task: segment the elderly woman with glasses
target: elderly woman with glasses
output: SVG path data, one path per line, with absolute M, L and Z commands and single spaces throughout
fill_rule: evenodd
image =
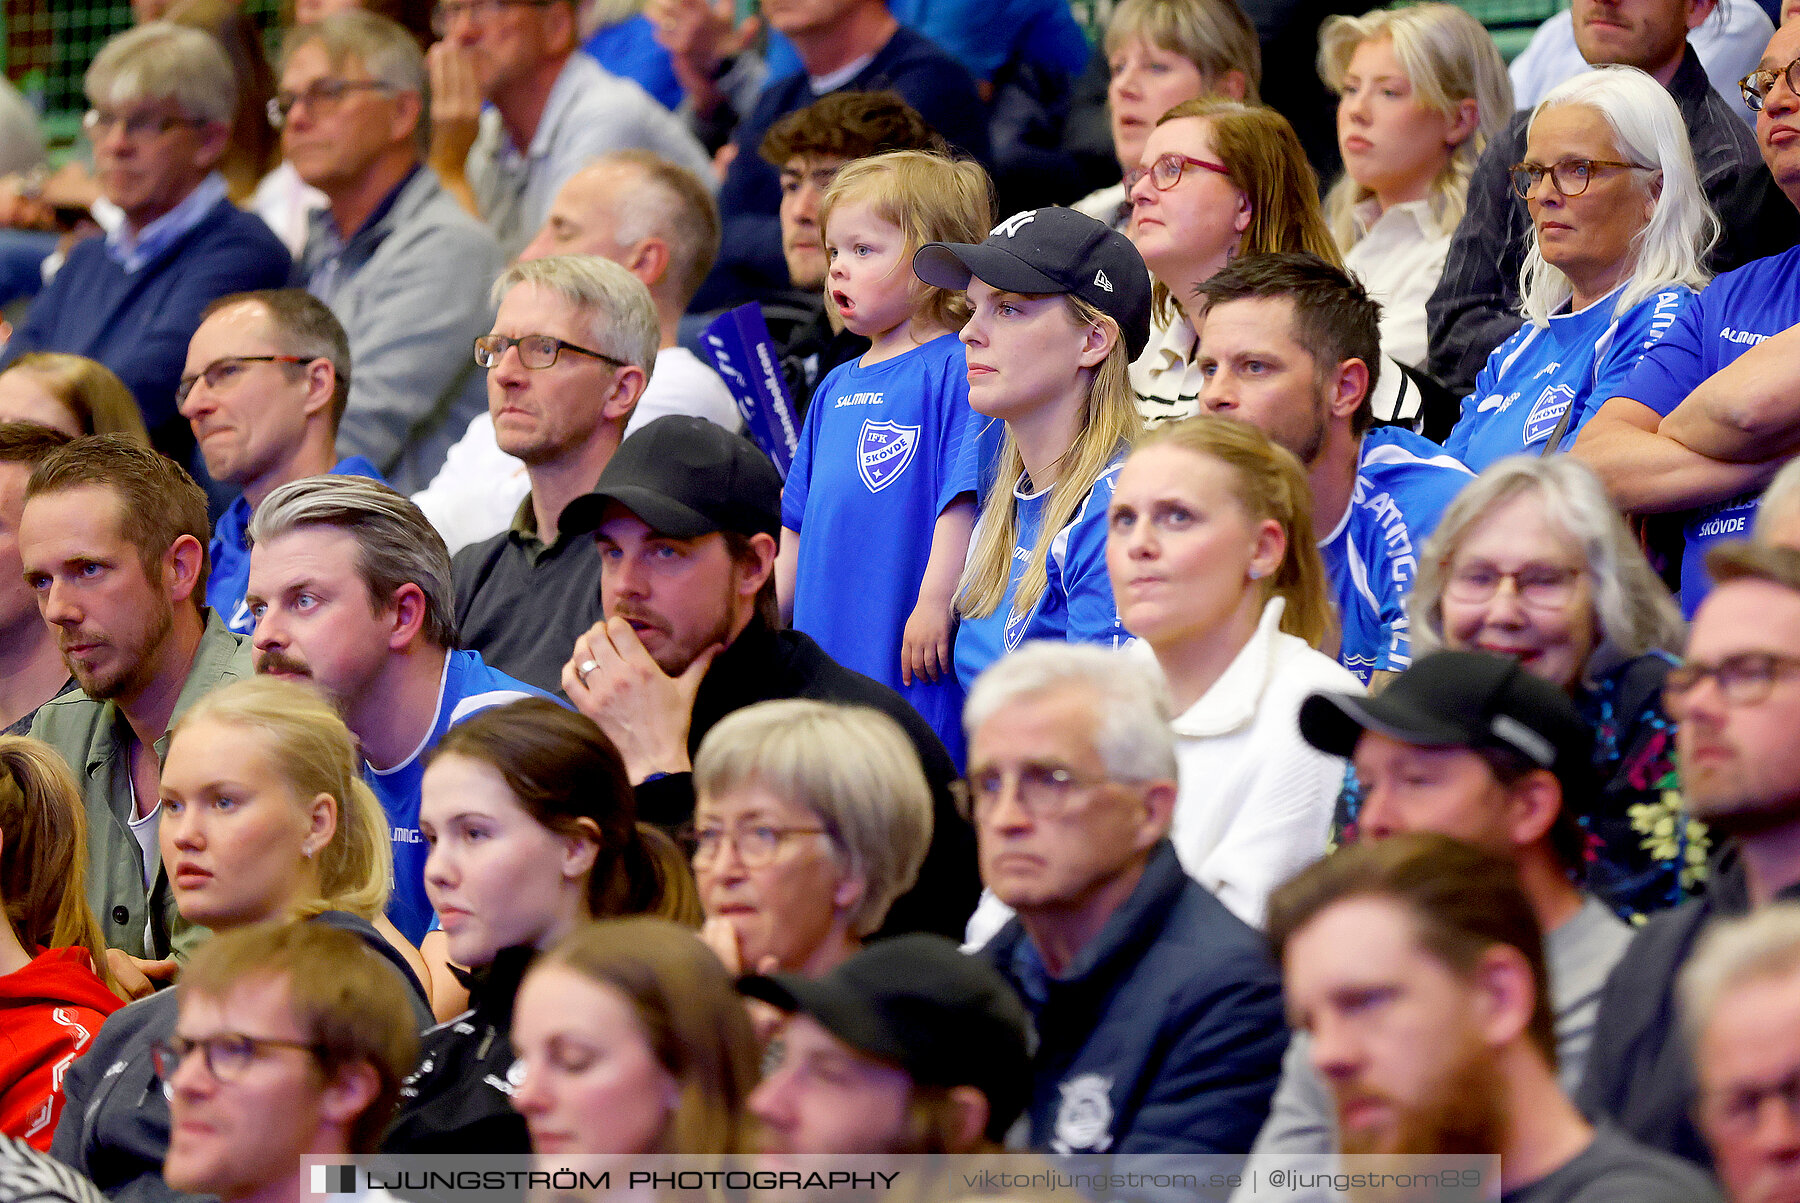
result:
M 1587 840 L 1584 886 L 1629 920 L 1675 904 L 1693 894 L 1704 878 L 1707 836 L 1681 807 L 1671 719 L 1662 707 L 1662 686 L 1685 639 L 1680 613 L 1594 474 L 1572 457 L 1514 456 L 1495 463 L 1457 496 L 1422 553 L 1409 609 L 1415 657 L 1438 648 L 1485 651 L 1515 657 L 1527 671 L 1564 689 L 1595 730 L 1596 796 L 1572 800 Z
M 1524 160 L 1513 168 L 1513 187 L 1530 212 L 1534 231 L 1520 282 L 1525 325 L 1492 353 L 1444 446 L 1477 472 L 1507 454 L 1564 451 L 1604 401 L 1620 392 L 1626 375 L 1674 323 L 1709 277 L 1700 264 L 1720 228 L 1701 190 L 1683 119 L 1666 89 L 1635 67 L 1609 66 L 1583 73 L 1556 88 L 1533 110 Z
M 739 972 L 822 974 L 849 957 L 884 922 L 891 904 L 915 882 L 933 831 L 932 799 L 917 753 L 894 719 L 865 708 L 793 699 L 760 703 L 730 714 L 707 733 L 693 762 L 696 805 L 691 831 L 693 866 L 705 918 L 701 935 L 734 974 Z

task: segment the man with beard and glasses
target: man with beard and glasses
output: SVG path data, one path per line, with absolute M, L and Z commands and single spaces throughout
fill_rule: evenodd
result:
M 1398 672 L 1411 663 L 1407 607 L 1420 548 L 1454 495 L 1472 478 L 1468 470 L 1438 445 L 1399 426 L 1372 427 L 1370 400 L 1380 367 L 1379 307 L 1350 275 L 1310 254 L 1286 253 L 1241 257 L 1198 287 L 1207 313 L 1194 358 L 1202 377 L 1199 401 L 1207 413 L 1249 422 L 1301 460 L 1312 489 L 1314 523 L 1343 631 L 1338 660 L 1367 683 L 1378 673 Z
M 973 833 L 949 795 L 956 768 L 937 735 L 895 691 L 833 661 L 808 635 L 780 628 L 773 579 L 782 483 L 773 465 L 752 442 L 699 417 L 667 414 L 623 441 L 602 472 L 594 493 L 570 502 L 561 519 L 564 529 L 592 529 L 600 564 L 600 598 L 605 618 L 577 639 L 561 685 L 575 707 L 597 723 L 619 748 L 635 787 L 639 818 L 675 829 L 694 814 L 692 757 L 707 732 L 725 715 L 760 701 L 794 697 L 869 706 L 894 717 L 918 750 L 935 802 L 933 838 L 915 886 L 893 903 L 883 933 L 925 930 L 959 937 L 977 896 Z
M 1591 1126 L 1557 1084 L 1555 1043 L 1539 923 L 1510 861 L 1444 835 L 1417 833 L 1349 846 L 1307 869 L 1271 896 L 1268 931 L 1283 964 L 1288 1011 L 1296 1028 L 1310 1035 L 1313 1063 L 1332 1089 L 1344 1154 L 1498 1154 L 1505 1203 L 1572 1203 L 1577 1200 L 1630 1199 L 1637 1203 L 1706 1203 L 1719 1197 L 1706 1176 L 1678 1159 L 1643 1148 L 1612 1128 Z
M 181 920 L 159 858 L 160 768 L 171 726 L 209 690 L 251 674 L 250 648 L 204 605 L 209 527 L 205 494 L 179 465 L 119 435 L 75 440 L 46 457 L 31 473 L 18 531 L 25 582 L 35 591 L 42 618 L 56 628 L 59 650 L 81 690 L 56 697 L 41 707 L 30 731 L 65 756 L 82 788 L 88 831 L 87 901 L 101 922 L 114 974 L 134 996 L 173 976 L 172 951 L 189 951 L 206 934 Z
M 1705 895 L 1652 918 L 1633 940 L 1603 991 L 1588 1067 L 1577 1098 L 1589 1114 L 1607 1117 L 1638 1140 L 1708 1166 L 1712 1155 L 1694 1122 L 1696 1091 L 1690 1048 L 1677 1020 L 1676 983 L 1708 925 L 1800 897 L 1800 671 L 1800 552 L 1788 548 L 1730 542 L 1709 552 L 1704 563 L 1715 584 L 1692 622 L 1684 665 L 1672 670 L 1664 685 L 1664 705 L 1676 728 L 1684 805 L 1725 843 Z
M 255 511 L 247 532 L 252 545 L 246 602 L 254 621 L 255 672 L 311 682 L 330 699 L 359 743 L 364 759 L 364 777 L 388 814 L 394 853 L 394 886 L 386 914 L 409 941 L 420 943 L 434 916 L 423 885 L 427 847 L 417 824 L 425 757 L 453 724 L 482 709 L 543 692 L 487 666 L 477 652 L 457 649 L 450 560 L 445 545 L 415 505 L 383 484 L 361 477 L 315 476 L 288 483 L 272 492 Z

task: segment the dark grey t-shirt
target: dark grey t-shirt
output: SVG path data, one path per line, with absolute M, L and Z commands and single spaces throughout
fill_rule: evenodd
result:
M 1503 1194 L 1501 1203 L 1722 1203 L 1722 1196 L 1711 1179 L 1691 1163 L 1637 1144 L 1614 1129 L 1602 1125 L 1588 1148 L 1562 1167 L 1535 1182 Z

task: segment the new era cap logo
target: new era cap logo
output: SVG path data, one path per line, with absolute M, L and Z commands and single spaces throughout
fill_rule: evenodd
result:
M 340 1165 L 316 1165 L 310 1166 L 310 1183 L 312 1194 L 351 1194 L 357 1192 L 355 1179 L 356 1167 L 350 1164 Z
M 1113 286 L 1103 269 L 1097 271 L 1093 281 L 1094 285 L 1102 289 L 1110 294 L 1114 291 Z
M 1021 228 L 1035 220 L 1037 210 L 1028 210 L 1014 215 L 998 225 L 990 232 L 990 236 L 1014 237 Z

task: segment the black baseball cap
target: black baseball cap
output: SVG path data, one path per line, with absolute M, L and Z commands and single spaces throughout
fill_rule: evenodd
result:
M 564 533 L 597 527 L 607 502 L 617 502 L 659 533 L 676 538 L 692 538 L 715 532 L 780 535 L 782 480 L 770 460 L 754 443 L 705 419 L 688 415 L 665 415 L 649 423 L 621 443 L 603 471 L 594 491 L 571 502 L 560 517 L 559 530 Z
M 1128 238 L 1097 220 L 1068 208 L 1048 207 L 1023 211 L 998 224 L 982 244 L 930 243 L 914 254 L 913 271 L 926 284 L 948 289 L 966 289 L 972 276 L 999 290 L 1024 294 L 1070 294 L 1094 306 L 1117 322 L 1131 357 L 1136 360 L 1150 340 L 1152 283 L 1142 257 Z
M 916 1083 L 940 1087 L 971 1086 L 981 1090 L 989 1102 L 988 1136 L 999 1141 L 1024 1107 L 1031 1080 L 1028 1016 L 1013 989 L 987 961 L 961 953 L 954 942 L 934 934 L 912 933 L 874 942 L 819 978 L 791 974 L 751 975 L 738 980 L 738 991 L 789 1013 L 803 1012 L 852 1048 L 903 1068 Z
M 1442 748 L 1498 748 L 1518 755 L 1528 763 L 1553 772 L 1561 781 L 1565 798 L 1582 799 L 1591 781 L 1594 734 L 1563 690 L 1523 669 L 1516 660 L 1484 652 L 1442 651 L 1423 656 L 1375 696 L 1315 692 L 1302 703 L 1299 729 L 1309 744 L 1331 755 L 1350 757 L 1362 732 L 1368 729 L 1415 746 Z

